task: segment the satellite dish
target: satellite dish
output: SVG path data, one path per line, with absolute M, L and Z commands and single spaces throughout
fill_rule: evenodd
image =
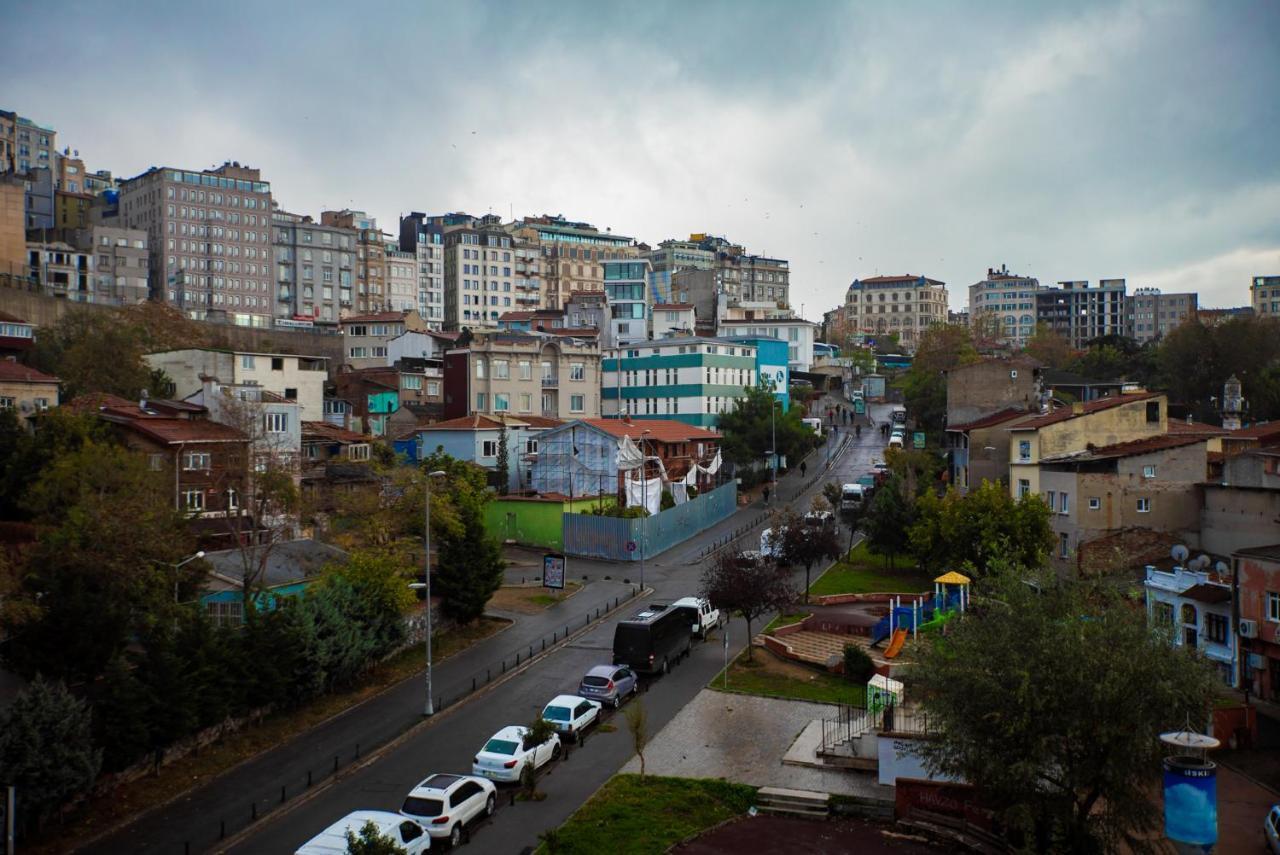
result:
M 1194 561 L 1196 568 L 1201 570 L 1208 567 L 1212 559 L 1206 554 L 1200 554 Z
M 1185 545 L 1179 544 L 1173 547 L 1171 551 L 1172 558 L 1179 563 L 1185 562 L 1190 553 L 1188 549 Z
M 1223 561 L 1217 561 L 1214 568 L 1218 574 L 1226 574 L 1229 569 L 1228 565 Z

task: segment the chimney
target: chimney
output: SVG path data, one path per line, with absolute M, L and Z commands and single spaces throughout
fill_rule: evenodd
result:
M 1081 415 L 1085 413 L 1084 402 L 1077 401 L 1072 403 L 1072 415 Z

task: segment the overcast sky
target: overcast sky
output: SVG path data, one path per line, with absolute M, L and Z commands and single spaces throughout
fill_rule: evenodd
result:
M 1247 305 L 1250 274 L 1280 274 L 1280 4 L 1273 2 L 921 3 L 750 2 L 244 3 L 4 3 L 8 37 L 0 54 L 0 105 L 51 126 L 95 168 L 130 177 L 155 164 L 201 169 L 232 158 L 261 168 L 282 208 L 303 214 L 341 206 L 367 210 L 389 232 L 407 211 L 563 215 L 650 242 L 706 231 L 791 261 L 793 300 L 811 320 L 840 302 L 852 278 L 919 272 L 948 282 L 954 308 L 967 304 L 967 286 L 1001 263 L 1042 281 L 1127 277 L 1130 286 L 1198 289 L 1204 306 Z

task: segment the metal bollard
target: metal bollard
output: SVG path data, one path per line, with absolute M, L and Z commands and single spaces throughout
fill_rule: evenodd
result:
M 309 789 L 312 785 L 312 771 L 308 769 L 307 778 L 307 786 Z
M 515 665 L 518 667 L 520 663 L 520 654 L 518 651 L 516 655 Z
M 533 653 L 532 650 L 532 646 L 530 643 L 529 649 L 529 653 L 527 658 L 532 658 Z
M 333 759 L 333 770 L 335 774 L 338 771 L 339 763 L 339 758 L 336 754 Z
M 220 819 L 220 834 L 219 839 L 225 839 L 225 819 Z
M 256 821 L 258 817 L 257 812 L 257 806 L 255 801 L 251 806 L 251 821 Z
M 355 745 L 355 758 L 359 759 L 360 753 L 360 746 L 358 742 Z
M 505 673 L 506 668 L 505 663 L 505 658 L 502 663 L 502 673 Z
M 510 800 L 509 805 L 514 807 L 515 801 L 516 791 L 513 789 L 510 793 Z
M 491 671 L 488 667 L 486 670 L 486 683 L 490 682 L 491 680 Z
M 544 637 L 541 641 L 541 646 L 542 652 L 546 650 L 545 638 Z M 554 640 L 553 643 L 554 645 Z
M 477 681 L 476 677 L 473 677 L 472 682 L 472 692 L 475 692 L 476 690 Z
M 286 789 L 285 785 L 281 785 L 281 793 L 280 802 L 283 804 L 286 800 Z

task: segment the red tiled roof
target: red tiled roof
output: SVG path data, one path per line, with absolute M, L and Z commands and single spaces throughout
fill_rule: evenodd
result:
M 639 440 L 647 430 L 645 438 L 661 442 L 681 442 L 695 440 L 720 440 L 720 434 L 675 420 L 636 420 L 629 422 L 618 419 L 583 419 L 582 422 L 617 437 L 629 436 L 634 440 Z
M 301 426 L 303 440 L 324 440 L 350 443 L 361 442 L 367 442 L 368 438 L 363 435 L 326 422 L 302 421 Z
M 0 359 L 0 380 L 8 382 L 19 382 L 49 384 L 56 384 L 60 382 L 58 378 L 8 359 Z
M 29 324 L 31 322 L 3 311 L 0 311 L 0 321 L 12 323 Z
M 1027 416 L 1027 412 L 1019 408 L 1007 408 L 970 422 L 947 426 L 946 430 L 950 432 L 968 431 L 995 426 L 1014 419 Z
M 1172 435 L 1176 434 L 1183 435 L 1216 436 L 1232 433 L 1224 428 L 1201 422 L 1169 419 L 1168 424 L 1168 433 Z
M 1190 435 L 1160 435 L 1101 447 L 1097 447 L 1091 450 L 1090 457 L 1097 458 L 1115 458 L 1135 456 L 1156 451 L 1197 444 L 1205 441 L 1205 437 Z
M 1083 403 L 1081 412 L 1077 413 L 1073 406 L 1065 406 L 1051 413 L 1020 423 L 1009 428 L 1010 431 L 1031 430 L 1069 420 L 1073 418 L 1098 412 L 1126 404 L 1145 400 L 1157 397 L 1159 393 L 1151 392 L 1113 396 L 1099 399 Z
M 523 415 L 519 417 L 520 421 L 531 427 L 540 428 L 550 428 L 557 427 L 565 422 L 562 420 L 555 418 L 537 415 Z
M 380 322 L 403 321 L 405 318 L 405 313 L 397 311 L 389 311 L 383 312 L 346 317 L 339 320 L 340 325 L 363 322 Z
M 1251 427 L 1229 432 L 1227 435 L 1232 438 L 1247 438 L 1260 439 L 1267 438 L 1280 433 L 1280 420 L 1257 423 Z
M 695 308 L 695 305 L 691 303 L 657 303 L 653 305 L 653 310 L 690 310 Z
M 526 423 L 522 419 L 514 418 L 508 418 L 504 421 L 484 414 L 474 413 L 467 416 L 429 424 L 418 425 L 407 432 L 412 433 L 433 430 L 497 430 L 504 424 L 509 427 L 522 426 Z

